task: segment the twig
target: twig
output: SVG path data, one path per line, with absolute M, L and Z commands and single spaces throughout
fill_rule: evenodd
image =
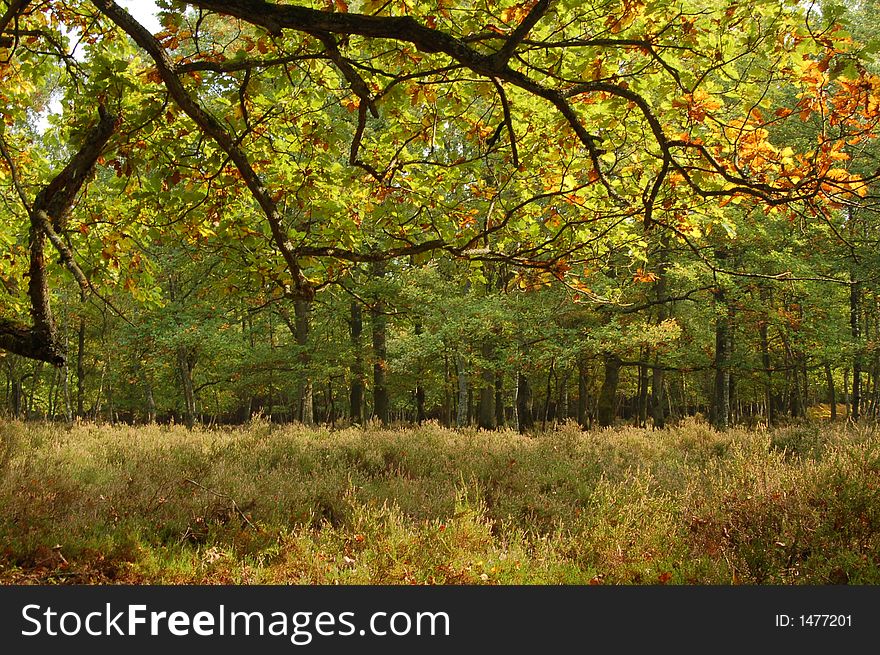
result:
M 185 478 L 184 481 L 193 485 L 215 496 L 229 500 L 231 503 L 233 508 L 247 524 L 255 530 L 260 531 L 256 527 L 239 507 L 233 498 L 227 494 L 215 491 L 191 479 Z

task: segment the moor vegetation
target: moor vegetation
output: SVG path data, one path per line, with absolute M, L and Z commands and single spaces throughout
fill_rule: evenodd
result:
M 333 431 L 256 422 L 241 428 L 189 431 L 182 426 L 114 427 L 83 424 L 64 431 L 50 425 L 11 423 L 4 427 L 0 492 L 0 583 L 615 584 L 880 584 L 880 435 L 875 429 L 800 425 L 772 430 L 719 432 L 697 421 L 655 432 L 632 428 L 583 432 L 573 423 L 532 438 L 509 431 L 448 430 L 431 423 L 416 429 L 367 428 Z

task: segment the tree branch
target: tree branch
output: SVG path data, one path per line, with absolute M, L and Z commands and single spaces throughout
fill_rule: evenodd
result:
M 550 6 L 550 0 L 538 0 L 531 9 L 520 25 L 516 28 L 506 40 L 502 47 L 492 57 L 496 65 L 501 66 L 506 66 L 518 45 L 522 42 L 537 23 L 546 13 Z
M 174 101 L 196 124 L 204 134 L 215 141 L 235 165 L 247 187 L 267 218 L 275 245 L 279 249 L 298 292 L 305 298 L 313 297 L 314 291 L 302 272 L 295 253 L 289 242 L 277 204 L 270 194 L 263 181 L 253 168 L 248 158 L 238 141 L 214 116 L 209 113 L 186 91 L 167 54 L 155 37 L 112 0 L 93 0 L 93 4 L 105 15 L 125 32 L 150 55 L 164 84 Z M 259 17 L 263 12 L 260 3 L 241 3 L 246 7 L 251 7 Z
M 75 262 L 72 254 L 55 231 L 64 229 L 64 221 L 80 190 L 87 179 L 117 124 L 115 116 L 109 114 L 99 105 L 100 120 L 88 131 L 81 146 L 68 163 L 37 195 L 32 205 L 28 205 L 24 191 L 16 177 L 14 164 L 2 138 L 0 142 L 3 156 L 11 167 L 17 191 L 28 212 L 30 220 L 30 254 L 28 292 L 32 325 L 29 327 L 13 321 L 5 320 L 0 325 L 0 348 L 30 358 L 60 366 L 66 362 L 63 345 L 58 336 L 52 313 L 47 278 L 45 247 L 46 237 L 58 250 L 62 259 L 79 283 L 82 295 L 91 286 Z

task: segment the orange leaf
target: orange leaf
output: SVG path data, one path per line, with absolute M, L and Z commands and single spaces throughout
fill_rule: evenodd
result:
M 633 278 L 635 282 L 646 283 L 653 282 L 660 278 L 653 272 L 645 271 L 641 268 L 638 268 L 636 273 L 634 274 Z

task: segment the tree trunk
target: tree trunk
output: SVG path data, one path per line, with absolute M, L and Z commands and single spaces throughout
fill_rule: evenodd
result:
M 878 411 L 878 404 L 880 404 L 880 384 L 878 384 L 878 377 L 880 377 L 880 352 L 876 352 L 874 356 L 871 368 L 871 400 L 869 408 L 869 414 L 871 418 L 876 418 Z
M 662 324 L 669 316 L 671 312 L 667 305 L 667 298 L 670 232 L 664 231 L 660 239 L 660 248 L 658 253 L 657 278 L 655 285 L 655 291 L 657 303 L 657 323 Z M 664 387 L 665 383 L 665 372 L 661 366 L 659 355 L 655 355 L 654 360 L 655 365 L 651 373 L 651 393 L 649 405 L 653 429 L 662 429 L 665 425 L 666 416 Z
M 637 426 L 643 428 L 647 426 L 648 403 L 648 369 L 646 364 L 643 362 L 638 365 L 638 389 Z M 647 356 L 648 352 L 646 349 L 642 356 Z
M 442 418 L 444 427 L 451 427 L 452 423 L 453 403 L 452 374 L 449 362 L 449 356 L 448 352 L 444 352 L 444 373 L 443 396 Z
M 71 422 L 73 418 L 72 411 L 72 406 L 69 383 L 69 368 L 67 364 L 65 364 L 62 370 L 62 393 L 64 405 L 64 416 L 67 423 Z
M 419 363 L 419 380 L 417 383 L 415 392 L 416 410 L 416 422 L 420 425 L 426 421 L 426 410 L 425 406 L 426 396 L 424 387 L 422 383 L 423 370 L 421 360 Z M 423 332 L 421 321 L 416 320 L 414 327 L 415 336 L 421 336 Z
M 830 363 L 826 362 L 825 367 L 826 380 L 828 392 L 828 397 L 830 405 L 830 420 L 835 421 L 837 417 L 836 396 L 836 392 L 833 377 L 832 369 Z
M 584 429 L 588 429 L 588 417 L 589 405 L 588 392 L 589 384 L 587 360 L 582 356 L 578 362 L 578 399 L 577 416 L 578 424 Z
M 104 384 L 107 371 L 107 364 L 105 363 L 102 367 L 100 376 L 97 394 L 93 405 L 89 412 L 91 416 L 92 421 L 97 421 L 102 409 L 102 405 L 104 393 Z
M 665 427 L 666 414 L 666 410 L 664 406 L 666 404 L 665 393 L 665 371 L 659 366 L 659 362 L 655 359 L 655 366 L 652 372 L 651 389 L 651 399 L 650 404 L 652 423 L 654 429 L 661 429 Z
M 60 387 L 58 378 L 61 370 L 66 367 L 66 364 L 59 368 L 54 368 L 53 371 L 50 383 L 48 397 L 48 406 L 45 418 L 50 420 L 55 418 L 56 400 L 57 391 Z
M 31 326 L 0 318 L 0 348 L 30 358 L 60 367 L 66 363 L 66 351 L 60 340 L 51 309 L 47 277 L 45 245 L 48 238 L 59 252 L 61 260 L 76 276 L 84 297 L 88 287 L 88 283 L 63 240 L 58 235 L 65 230 L 67 216 L 81 188 L 90 177 L 104 147 L 115 129 L 117 117 L 106 112 L 104 105 L 99 105 L 99 121 L 84 133 L 79 150 L 74 154 L 63 169 L 45 186 L 38 192 L 28 210 L 30 225 L 29 239 L 30 261 L 28 276 L 28 295 L 30 306 Z M 4 145 L 2 145 L 4 159 L 11 161 Z
M 21 379 L 17 377 L 13 377 L 11 381 L 11 406 L 13 418 L 18 419 L 23 419 L 23 400 L 24 394 L 23 387 L 23 383 Z
M 731 336 L 730 331 L 729 315 L 725 306 L 723 313 L 717 315 L 715 330 L 716 342 L 714 368 L 715 374 L 713 390 L 712 415 L 712 423 L 717 430 L 726 430 L 729 426 L 730 402 L 730 374 L 729 367 Z M 718 290 L 716 297 L 716 303 L 724 303 L 723 291 Z
M 85 375 L 84 366 L 85 334 L 86 328 L 84 318 L 80 316 L 78 331 L 78 346 L 76 364 L 77 386 L 77 397 L 76 401 L 77 409 L 77 417 L 84 418 L 84 391 Z
M 765 402 L 766 406 L 768 426 L 773 425 L 776 421 L 773 392 L 771 363 L 769 349 L 768 321 L 764 318 L 759 325 L 759 330 L 761 354 L 762 365 L 764 369 Z
M 458 387 L 457 398 L 456 427 L 464 427 L 468 421 L 468 400 L 469 396 L 468 391 L 468 383 L 463 358 L 456 352 L 455 359 L 455 364 L 457 375 Z
M 187 428 L 192 429 L 195 423 L 195 415 L 196 411 L 195 400 L 195 395 L 192 377 L 192 371 L 195 364 L 193 355 L 186 347 L 179 347 L 177 352 L 178 362 L 178 370 L 184 397 L 184 421 Z
M 519 433 L 525 433 L 533 428 L 534 422 L 532 407 L 533 402 L 531 388 L 528 379 L 521 369 L 517 374 L 516 408 L 517 416 L 517 429 Z
M 336 413 L 335 396 L 333 388 L 333 381 L 331 376 L 327 383 L 327 405 L 325 422 L 335 427 L 336 419 Z
M 383 301 L 378 301 L 370 308 L 371 318 L 372 340 L 374 360 L 373 369 L 373 395 L 374 399 L 373 416 L 383 424 L 387 424 L 390 418 L 389 414 L 390 408 L 389 398 L 386 383 L 387 356 L 386 341 L 386 331 L 387 327 Z
M 297 298 L 294 303 L 295 321 L 295 339 L 299 350 L 298 357 L 301 369 L 301 377 L 297 391 L 298 399 L 297 418 L 303 424 L 309 426 L 314 425 L 314 394 L 311 370 L 311 360 L 309 339 L 311 322 L 311 301 L 304 298 Z
M 502 428 L 505 424 L 505 415 L 503 393 L 503 382 L 504 376 L 502 371 L 499 370 L 495 372 L 495 423 L 497 428 Z
M 141 368 L 141 374 L 147 408 L 147 420 L 148 424 L 152 424 L 156 423 L 157 411 L 153 390 L 153 387 L 148 374 L 145 368 Z
M 362 338 L 363 326 L 362 309 L 360 303 L 352 300 L 350 307 L 350 320 L 349 320 L 353 357 L 350 369 L 351 377 L 349 399 L 350 416 L 353 424 L 362 424 L 364 416 L 364 366 L 362 350 Z
M 613 425 L 615 417 L 615 409 L 617 390 L 621 365 L 621 361 L 617 355 L 609 354 L 605 356 L 604 377 L 598 400 L 597 411 L 597 419 L 600 427 L 609 427 Z
M 861 373 L 862 362 L 861 357 L 861 283 L 852 279 L 850 287 L 850 312 L 851 332 L 856 350 L 853 360 L 852 372 L 853 374 L 852 383 L 850 419 L 857 422 L 861 417 L 861 402 L 862 396 Z
M 544 410 L 542 414 L 542 432 L 546 430 L 548 421 L 550 417 L 551 389 L 551 385 L 554 374 L 554 369 L 555 361 L 551 359 L 550 367 L 548 372 L 545 393 L 545 397 Z
M 495 386 L 494 373 L 489 366 L 488 362 L 492 357 L 493 353 L 491 343 L 487 340 L 481 345 L 481 354 L 484 361 L 481 376 L 482 385 L 480 389 L 479 403 L 477 420 L 479 428 L 490 430 L 495 428 L 495 411 L 494 406 Z
M 569 417 L 569 406 L 568 383 L 570 372 L 566 371 L 561 378 L 557 375 L 557 392 L 556 415 L 556 421 L 561 423 L 566 421 Z
M 27 415 L 35 417 L 36 413 L 35 406 L 35 394 L 41 380 L 44 361 L 38 360 L 35 367 L 34 373 L 32 377 L 30 390 L 28 396 L 26 411 Z

